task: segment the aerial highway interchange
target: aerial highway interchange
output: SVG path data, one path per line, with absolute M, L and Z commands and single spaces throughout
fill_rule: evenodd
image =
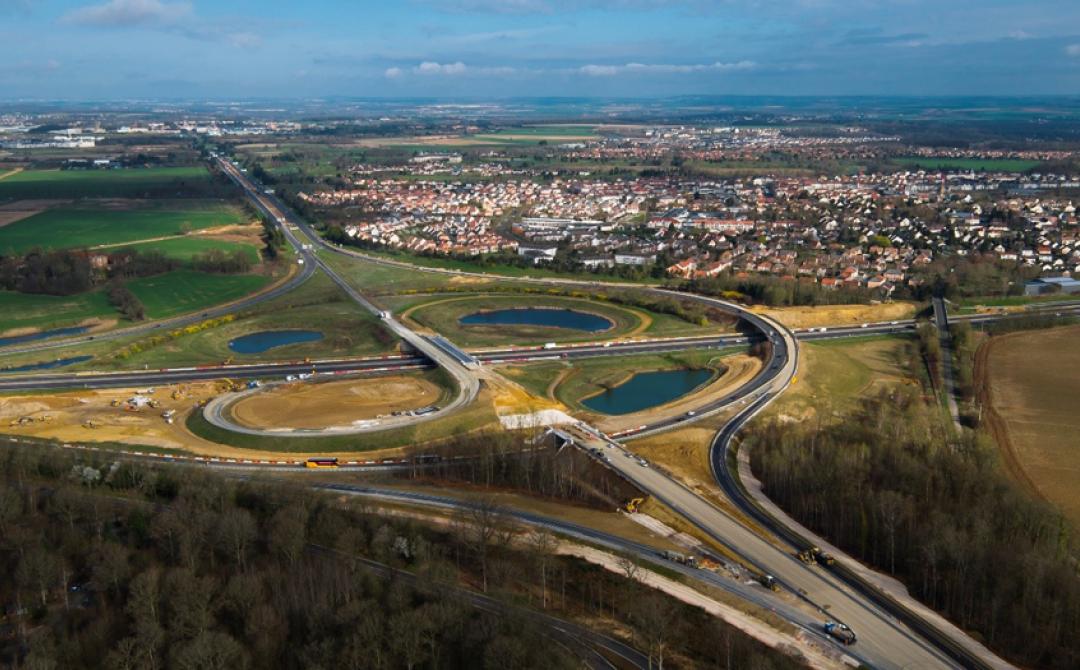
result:
M 0 378 L 0 391 L 147 386 L 216 378 L 263 379 L 302 374 L 375 374 L 437 365 L 455 380 L 455 396 L 428 415 L 395 417 L 355 430 L 369 432 L 439 418 L 473 403 L 491 364 L 706 349 L 759 342 L 767 344 L 768 357 L 755 377 L 723 396 L 684 414 L 641 426 L 614 437 L 581 423 L 574 433 L 578 447 L 599 455 L 599 461 L 679 514 L 705 537 L 723 547 L 751 569 L 774 579 L 788 595 L 779 598 L 750 579 L 740 582 L 678 565 L 678 572 L 733 592 L 745 600 L 771 609 L 821 643 L 837 645 L 820 627 L 827 619 L 847 623 L 858 632 L 858 644 L 840 650 L 858 663 L 878 668 L 1009 667 L 967 636 L 943 632 L 837 562 L 837 569 L 804 564 L 793 555 L 810 541 L 784 527 L 755 504 L 728 467 L 728 455 L 739 430 L 792 383 L 799 370 L 799 341 L 900 333 L 914 329 L 913 321 L 894 321 L 792 331 L 772 319 L 731 302 L 684 293 L 678 295 L 705 303 L 739 318 L 746 330 L 722 335 L 641 339 L 545 347 L 491 347 L 463 352 L 447 341 L 421 335 L 365 297 L 323 260 L 323 254 L 353 255 L 364 262 L 402 266 L 420 272 L 469 273 L 410 265 L 340 248 L 323 240 L 309 225 L 226 158 L 216 158 L 216 166 L 230 177 L 262 212 L 278 223 L 297 255 L 297 268 L 286 280 L 264 293 L 197 314 L 113 331 L 109 333 L 13 347 L 0 351 L 5 354 L 54 349 L 180 325 L 236 311 L 291 291 L 319 271 L 325 274 L 361 308 L 374 315 L 415 353 L 391 356 L 236 365 L 230 364 L 104 373 L 5 375 Z M 732 513 L 703 498 L 665 472 L 634 456 L 625 442 L 702 420 L 729 410 L 735 412 L 710 445 L 714 478 L 740 513 Z M 522 523 L 544 527 L 655 560 L 655 552 L 625 540 L 556 520 L 516 513 Z M 354 495 L 404 502 L 423 507 L 448 508 L 464 504 L 460 500 L 343 484 L 326 488 Z M 201 458 L 202 463 L 242 471 L 288 464 Z M 222 428 L 265 434 L 235 425 L 221 411 L 228 398 L 208 408 L 207 419 Z M 590 286 L 596 282 L 567 279 L 525 278 L 525 282 Z M 1058 317 L 1080 314 L 1080 304 L 1068 303 L 1046 308 Z M 972 315 L 952 318 L 977 322 L 1013 317 L 1005 315 Z M 322 431 L 295 431 L 296 435 L 318 438 Z M 626 287 L 662 293 L 665 289 L 635 285 Z M 357 471 L 388 466 L 359 463 Z

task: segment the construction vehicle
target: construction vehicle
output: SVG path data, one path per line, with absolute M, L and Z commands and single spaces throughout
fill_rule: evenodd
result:
M 645 502 L 645 498 L 641 497 L 637 497 L 631 499 L 625 503 L 623 507 L 626 512 L 632 514 L 637 513 L 641 505 Z
M 848 646 L 854 644 L 857 638 L 853 631 L 846 625 L 838 622 L 828 621 L 823 626 L 824 630 L 827 634 L 843 644 Z
M 807 550 L 802 550 L 796 553 L 797 558 L 804 563 L 808 565 L 812 565 L 816 564 L 815 554 L 812 549 L 805 549 Z
M 813 547 L 812 551 L 817 562 L 827 565 L 833 565 L 835 562 L 835 558 L 831 554 L 824 552 L 818 547 Z
M 764 574 L 758 579 L 761 585 L 773 591 L 779 591 L 780 587 L 777 581 L 772 575 L 768 574 Z
M 662 557 L 667 560 L 685 565 L 689 567 L 697 567 L 697 559 L 693 556 L 684 555 L 680 553 L 668 550 L 661 552 Z

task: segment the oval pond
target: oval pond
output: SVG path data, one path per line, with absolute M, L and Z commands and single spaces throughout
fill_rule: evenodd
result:
M 477 312 L 463 317 L 458 321 L 462 325 L 521 325 L 555 327 L 590 332 L 602 332 L 615 326 L 611 320 L 592 313 L 560 308 L 512 308 Z
M 646 372 L 636 374 L 620 385 L 581 401 L 583 406 L 593 411 L 609 415 L 622 415 L 640 411 L 665 404 L 697 389 L 712 378 L 713 372 L 707 369 L 689 369 Z
M 232 351 L 242 354 L 252 354 L 261 353 L 277 347 L 293 344 L 317 341 L 323 339 L 323 332 L 307 330 L 280 330 L 278 331 L 262 331 L 242 336 L 229 341 L 228 346 Z

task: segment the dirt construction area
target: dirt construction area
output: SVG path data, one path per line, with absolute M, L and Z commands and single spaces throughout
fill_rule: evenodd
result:
M 46 395 L 14 395 L 0 397 L 0 431 L 9 435 L 48 438 L 73 442 L 110 442 L 157 447 L 165 449 L 190 449 L 195 451 L 212 445 L 193 436 L 184 429 L 184 419 L 194 406 L 230 388 L 226 382 L 201 382 L 170 387 L 73 391 Z
M 369 420 L 398 411 L 414 410 L 437 403 L 443 394 L 443 389 L 422 375 L 399 375 L 395 376 L 329 382 L 313 384 L 293 383 L 276 386 L 264 392 L 254 394 L 235 403 L 231 408 L 232 415 L 240 424 L 252 428 L 287 428 L 313 429 L 349 425 L 357 421 Z
M 762 313 L 772 317 L 790 328 L 797 329 L 826 326 L 860 325 L 866 323 L 907 320 L 912 319 L 916 311 L 916 304 L 908 302 L 893 302 L 868 305 L 831 305 L 767 308 L 753 308 L 755 312 Z
M 986 412 L 985 419 L 1003 452 L 1003 461 L 1012 474 L 1042 497 L 1057 505 L 1074 524 L 1080 526 L 1080 414 L 1080 350 L 1077 346 L 1080 325 L 996 336 L 979 350 L 977 378 Z

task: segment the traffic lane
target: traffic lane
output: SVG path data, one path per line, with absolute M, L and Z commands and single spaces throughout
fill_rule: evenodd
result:
M 891 617 L 849 592 L 847 588 L 830 580 L 827 575 L 798 561 L 794 556 L 784 552 L 652 467 L 644 467 L 620 449 L 612 448 L 608 463 L 636 485 L 670 507 L 737 555 L 764 572 L 772 575 L 783 585 L 828 613 L 831 618 L 850 624 L 859 637 L 860 652 L 872 661 L 874 668 L 935 668 L 955 666 L 907 630 L 898 626 Z
M 395 361 L 352 361 L 337 363 L 318 364 L 290 363 L 232 369 L 228 368 L 201 368 L 135 373 L 51 375 L 47 377 L 31 376 L 6 379 L 0 378 L 0 391 L 38 390 L 72 388 L 118 388 L 165 385 L 189 381 L 205 381 L 219 379 L 259 379 L 269 377 L 306 374 L 340 375 L 367 372 L 388 372 L 426 368 L 431 365 L 425 358 L 414 357 Z

